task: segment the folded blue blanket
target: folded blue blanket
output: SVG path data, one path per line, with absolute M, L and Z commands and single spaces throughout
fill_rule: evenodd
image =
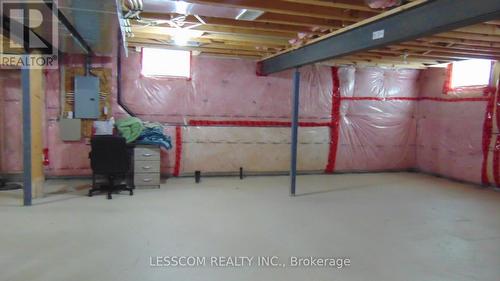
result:
M 161 126 L 146 126 L 136 141 L 137 144 L 141 144 L 158 145 L 168 150 L 172 148 L 171 138 L 170 137 L 165 135 Z

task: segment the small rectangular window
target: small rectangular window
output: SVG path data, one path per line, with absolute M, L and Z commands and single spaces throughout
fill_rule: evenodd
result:
M 149 48 L 142 48 L 142 68 L 141 73 L 145 76 L 190 78 L 191 66 L 191 56 L 190 51 Z
M 489 85 L 490 81 L 492 66 L 492 61 L 486 60 L 474 59 L 476 60 L 470 60 L 455 62 L 453 64 L 451 74 L 451 88 L 470 87 L 485 87 Z

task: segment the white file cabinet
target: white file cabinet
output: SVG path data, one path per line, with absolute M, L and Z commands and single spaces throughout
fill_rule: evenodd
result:
M 133 170 L 133 181 L 135 187 L 146 187 L 155 186 L 160 187 L 160 149 L 158 146 L 150 145 L 137 145 L 134 149 L 134 157 L 133 161 L 134 165 Z

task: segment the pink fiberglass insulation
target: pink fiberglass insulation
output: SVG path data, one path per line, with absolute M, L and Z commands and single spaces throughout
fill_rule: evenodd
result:
M 341 69 L 339 73 L 341 85 L 340 136 L 337 154 L 336 171 L 365 171 L 402 170 L 414 167 L 415 159 L 416 120 L 414 114 L 416 109 L 418 93 L 417 81 L 419 72 L 415 70 L 396 70 L 376 68 L 354 68 L 350 67 Z
M 206 57 L 193 57 L 192 79 L 188 80 L 144 77 L 140 75 L 140 54 L 133 53 L 124 63 L 123 100 L 130 109 L 143 119 L 170 123 L 204 125 L 183 128 L 183 146 L 180 172 L 191 172 L 195 170 L 214 172 L 238 171 L 239 166 L 251 171 L 287 171 L 289 159 L 289 125 L 276 122 L 290 121 L 291 95 L 291 71 L 265 77 L 255 76 L 255 62 L 236 59 L 221 59 Z M 340 72 L 342 102 L 337 171 L 360 171 L 399 170 L 414 167 L 416 122 L 413 116 L 417 101 L 387 101 L 382 99 L 389 97 L 407 97 L 416 98 L 418 94 L 417 85 L 418 70 L 394 70 L 342 68 Z M 310 66 L 301 68 L 300 121 L 306 126 L 310 121 L 318 126 L 299 129 L 299 169 L 306 171 L 324 170 L 328 161 L 330 137 L 329 127 L 332 121 L 332 75 L 330 67 Z
M 58 120 L 60 113 L 60 97 L 59 70 L 47 70 L 45 74 L 46 108 L 46 131 L 45 142 L 49 151 L 49 156 L 50 164 L 45 169 L 46 175 L 51 176 L 86 175 L 91 175 L 90 163 L 88 157 L 90 147 L 85 140 L 74 142 L 65 142 L 61 140 L 60 136 Z M 111 100 L 112 111 L 115 118 L 122 118 L 129 115 L 117 104 L 116 98 L 116 60 L 108 57 L 93 58 L 92 67 L 103 67 L 112 69 L 111 81 L 110 81 L 112 97 Z M 64 67 L 80 67 L 84 61 L 83 57 L 75 55 L 73 56 L 64 56 Z M 170 162 L 174 160 L 169 156 L 170 152 L 162 151 L 162 172 L 167 173 L 171 170 L 173 166 Z M 169 135 L 173 135 L 168 127 L 165 132 Z
M 123 101 L 132 111 L 145 120 L 185 124 L 192 119 L 200 119 L 213 120 L 222 119 L 263 120 L 289 120 L 291 103 L 291 72 L 285 72 L 267 77 L 258 77 L 255 73 L 255 62 L 249 60 L 231 59 L 220 59 L 208 57 L 192 57 L 192 79 L 177 79 L 145 77 L 141 75 L 141 55 L 130 51 L 129 58 L 123 60 Z M 331 78 L 327 67 L 305 67 L 303 70 L 301 92 L 301 115 L 302 119 L 314 120 L 329 119 L 331 87 Z
M 20 71 L 16 70 L 0 70 L 0 107 L 1 105 L 0 114 L 1 129 L 0 136 L 0 158 L 1 162 L 0 167 L 2 173 L 17 173 L 22 172 L 22 112 L 21 114 L 22 103 L 21 78 Z
M 255 62 L 247 60 L 193 57 L 192 79 L 166 79 L 142 77 L 140 73 L 140 54 L 131 52 L 130 57 L 123 59 L 122 100 L 132 111 L 145 120 L 184 125 L 194 121 L 208 122 L 208 126 L 194 126 L 182 127 L 182 144 L 177 143 L 175 127 L 167 127 L 167 132 L 172 138 L 175 148 L 181 145 L 182 149 L 174 149 L 163 155 L 162 171 L 171 173 L 177 168 L 180 173 L 189 173 L 195 170 L 214 172 L 227 172 L 236 171 L 241 167 L 249 171 L 264 172 L 287 171 L 289 163 L 289 126 L 291 102 L 291 71 L 265 77 L 255 76 Z M 388 97 L 415 97 L 417 71 L 400 71 L 371 68 L 362 69 L 342 68 L 340 72 L 341 102 L 340 138 L 336 171 L 375 171 L 413 167 L 414 145 L 413 101 L 386 101 L 381 99 Z M 300 120 L 302 126 L 299 131 L 299 169 L 305 171 L 323 171 L 328 163 L 328 157 L 331 153 L 332 93 L 332 73 L 330 67 L 321 66 L 302 67 Z M 59 112 L 59 79 L 57 71 L 48 71 L 46 75 L 47 123 L 46 140 L 49 150 L 50 165 L 46 169 L 47 175 L 83 175 L 90 174 L 88 155 L 89 146 L 83 142 L 64 142 L 60 140 L 57 119 Z M 113 113 L 116 118 L 126 116 L 123 110 L 113 101 Z M 214 121 L 229 121 L 228 126 L 210 125 Z M 72 66 L 74 58 L 65 63 Z M 175 155 L 177 150 L 183 155 Z
M 481 171 L 483 156 L 482 148 L 483 126 L 488 101 L 477 101 L 464 99 L 456 100 L 461 97 L 452 95 L 448 97 L 443 92 L 443 87 L 446 76 L 446 69 L 430 69 L 422 72 L 421 79 L 421 97 L 440 98 L 446 97 L 452 99 L 448 101 L 422 100 L 418 104 L 417 155 L 417 168 L 423 171 L 465 181 L 476 183 L 481 183 Z M 475 93 L 467 97 L 484 97 L 484 93 Z
M 302 67 L 299 142 L 299 171 L 324 171 L 332 163 L 335 171 L 380 171 L 416 168 L 423 171 L 477 183 L 481 183 L 482 144 L 483 128 L 487 104 L 482 93 L 471 96 L 484 98 L 477 101 L 463 100 L 449 101 L 463 97 L 442 94 L 445 77 L 445 69 L 432 69 L 423 71 L 419 78 L 420 71 L 343 67 L 337 71 L 337 79 L 330 67 L 322 66 Z M 141 61 L 139 54 L 130 51 L 130 56 L 123 59 L 122 100 L 138 117 L 167 124 L 166 133 L 171 136 L 175 148 L 162 154 L 162 173 L 190 173 L 195 170 L 206 172 L 237 172 L 241 166 L 247 171 L 264 172 L 287 171 L 289 163 L 289 146 L 292 73 L 288 71 L 266 77 L 260 77 L 255 75 L 255 61 L 206 57 L 193 57 L 191 80 L 142 77 L 140 73 Z M 49 150 L 50 165 L 46 169 L 47 175 L 90 175 L 88 155 L 89 147 L 85 142 L 64 142 L 60 140 L 57 120 L 60 110 L 59 71 L 46 71 L 46 123 L 45 142 Z M 3 70 L 1 74 L 2 90 L 0 116 L 2 139 L 0 145 L 1 173 L 13 173 L 22 171 L 22 137 L 20 72 Z M 116 84 L 111 82 L 113 115 L 117 119 L 128 115 L 116 102 Z M 114 69 L 112 80 L 116 80 L 116 69 L 113 61 L 94 64 Z M 65 65 L 80 65 L 80 59 L 69 57 Z M 339 82 L 339 98 L 334 100 L 336 78 Z M 335 161 L 331 163 L 332 147 L 336 147 Z M 338 131 L 331 130 L 338 119 Z M 334 110 L 334 103 L 338 101 L 339 111 Z
M 51 176 L 84 175 L 90 175 L 91 171 L 88 156 L 91 147 L 84 140 L 73 142 L 65 142 L 61 140 L 60 136 L 58 120 L 60 113 L 60 77 L 59 70 L 46 70 L 44 73 L 45 77 L 46 111 L 46 133 L 45 140 L 46 146 L 49 150 L 49 159 L 50 163 L 45 169 L 46 175 Z M 92 67 L 104 67 L 113 69 L 112 74 L 112 81 L 110 84 L 112 88 L 112 93 L 116 93 L 116 76 L 114 62 L 108 58 L 101 57 L 93 60 Z M 64 67 L 80 67 L 84 61 L 82 56 L 74 55 L 74 56 L 64 56 Z
M 286 72 L 266 77 L 260 77 L 255 74 L 255 61 L 206 57 L 193 57 L 191 79 L 154 78 L 141 76 L 141 55 L 131 52 L 129 58 L 123 59 L 123 84 L 122 101 L 139 117 L 145 120 L 161 122 L 171 125 L 182 125 L 183 127 L 171 134 L 175 148 L 179 148 L 178 140 L 175 136 L 176 132 L 181 132 L 182 149 L 174 149 L 168 153 L 174 155 L 167 165 L 174 165 L 172 171 L 177 167 L 180 173 L 189 173 L 195 170 L 207 172 L 235 172 L 241 167 L 248 171 L 263 172 L 286 171 L 289 164 L 289 126 L 291 102 L 291 72 Z M 331 117 L 331 76 L 329 67 L 312 66 L 303 68 L 301 91 L 301 122 L 306 122 L 310 125 L 318 124 L 323 127 L 309 128 L 302 132 L 304 163 L 298 165 L 305 170 L 324 170 L 328 153 L 328 127 Z M 184 127 L 190 124 L 199 124 L 194 126 Z M 177 150 L 183 155 L 175 155 Z
M 45 169 L 46 175 L 51 176 L 76 175 L 86 175 L 90 174 L 90 170 L 88 158 L 89 147 L 84 141 L 72 142 L 65 142 L 61 140 L 60 136 L 58 120 L 60 112 L 60 83 L 59 70 L 48 70 L 44 72 L 45 78 L 45 90 L 46 106 L 45 110 L 46 116 L 46 133 L 45 138 L 46 146 L 49 150 L 49 158 L 50 164 Z

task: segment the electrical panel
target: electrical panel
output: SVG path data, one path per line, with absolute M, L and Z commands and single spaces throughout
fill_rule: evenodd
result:
M 75 90 L 74 93 L 74 104 L 75 118 L 92 119 L 97 119 L 100 117 L 99 102 L 99 91 L 100 87 L 99 82 L 99 78 L 92 76 L 75 76 L 74 85 Z

